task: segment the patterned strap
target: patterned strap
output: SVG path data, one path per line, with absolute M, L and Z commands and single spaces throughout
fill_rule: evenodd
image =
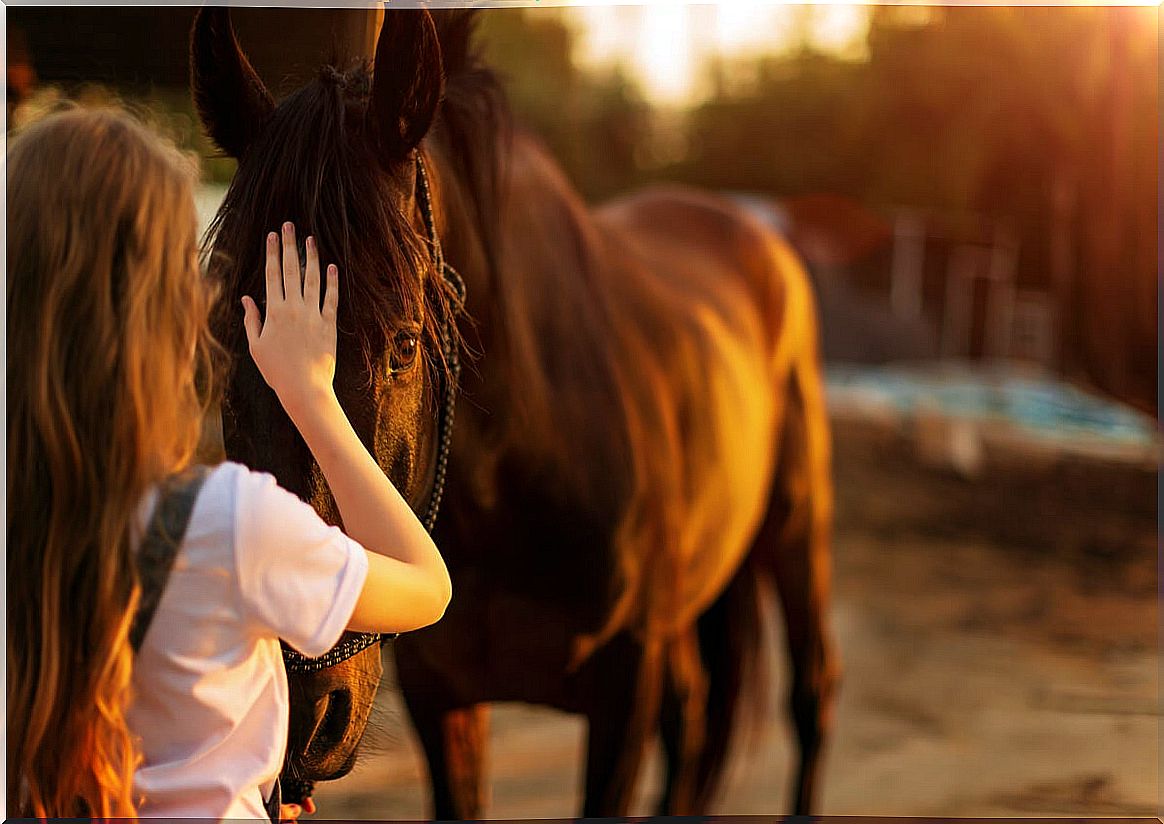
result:
M 141 597 L 130 633 L 130 642 L 135 653 L 139 651 L 154 616 L 167 582 L 179 547 L 186 532 L 193 507 L 208 472 L 208 467 L 197 466 L 167 480 L 162 486 L 158 501 L 136 558 L 138 575 L 141 588 Z

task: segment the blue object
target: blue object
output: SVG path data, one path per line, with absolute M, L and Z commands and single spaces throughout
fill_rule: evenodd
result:
M 1094 395 L 1050 377 L 1035 377 L 1002 369 L 981 368 L 975 369 L 959 365 L 935 367 L 900 366 L 876 367 L 834 365 L 825 369 L 829 396 L 841 402 L 847 397 L 858 397 L 879 406 L 890 406 L 905 416 L 912 415 L 922 408 L 929 408 L 951 417 L 1004 419 L 1037 436 L 1062 438 L 1071 435 L 1102 439 L 1128 444 L 1151 444 L 1157 437 L 1156 421 L 1120 403 Z

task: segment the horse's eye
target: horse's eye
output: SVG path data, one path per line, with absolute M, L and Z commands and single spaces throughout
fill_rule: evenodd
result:
M 390 368 L 393 373 L 403 372 L 408 370 L 415 364 L 419 348 L 417 334 L 406 331 L 401 331 L 395 337 L 393 350 L 390 356 Z

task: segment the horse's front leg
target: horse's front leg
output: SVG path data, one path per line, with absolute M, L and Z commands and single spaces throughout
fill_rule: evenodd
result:
M 579 672 L 580 694 L 588 724 L 584 817 L 620 817 L 628 814 L 646 748 L 657 728 L 663 671 L 662 643 L 650 640 L 646 645 L 621 634 L 596 652 Z
M 452 709 L 440 709 L 414 695 L 408 705 L 428 762 L 432 792 L 433 818 L 441 821 L 479 819 L 487 804 L 485 779 L 488 736 L 488 704 L 482 704 Z
M 426 668 L 419 655 L 404 650 L 398 640 L 396 651 L 397 675 L 405 703 L 426 756 L 432 793 L 432 815 L 437 820 L 463 820 L 480 818 L 488 802 L 485 779 L 488 738 L 488 704 L 470 703 L 442 688 L 443 681 L 439 676 Z

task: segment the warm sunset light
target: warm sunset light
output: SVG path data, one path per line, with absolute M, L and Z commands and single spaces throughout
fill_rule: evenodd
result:
M 15 0 L 5 19 L 7 227 L 7 775 L 6 818 L 242 819 L 294 823 L 389 821 L 764 820 L 1150 820 L 1164 784 L 1159 742 L 1160 515 L 1159 0 L 369 0 L 54 8 Z
M 714 7 L 715 19 L 714 33 L 716 46 L 720 51 L 739 55 L 758 54 L 768 52 L 786 42 L 788 33 L 792 27 L 796 10 L 788 6 L 744 2 L 737 4 L 727 4 Z
M 812 16 L 810 20 L 809 31 L 810 42 L 817 48 L 823 51 L 836 53 L 842 56 L 852 56 L 863 44 L 861 40 L 868 26 L 869 10 L 868 6 L 840 5 L 829 5 L 811 6 Z
M 686 46 L 692 35 L 690 24 L 690 10 L 687 6 L 671 3 L 644 7 L 635 56 L 638 70 L 649 93 L 661 103 L 671 102 L 680 103 L 690 97 L 693 83 L 693 57 Z
M 758 0 L 741 0 L 728 3 L 695 5 L 679 0 L 661 0 L 637 6 L 594 5 L 569 9 L 563 12 L 580 33 L 580 60 L 595 68 L 624 67 L 652 104 L 668 107 L 692 106 L 709 93 L 703 75 L 709 57 L 749 58 L 778 53 L 803 42 L 812 48 L 846 57 L 859 56 L 869 13 L 867 6 L 849 5 L 792 6 Z

